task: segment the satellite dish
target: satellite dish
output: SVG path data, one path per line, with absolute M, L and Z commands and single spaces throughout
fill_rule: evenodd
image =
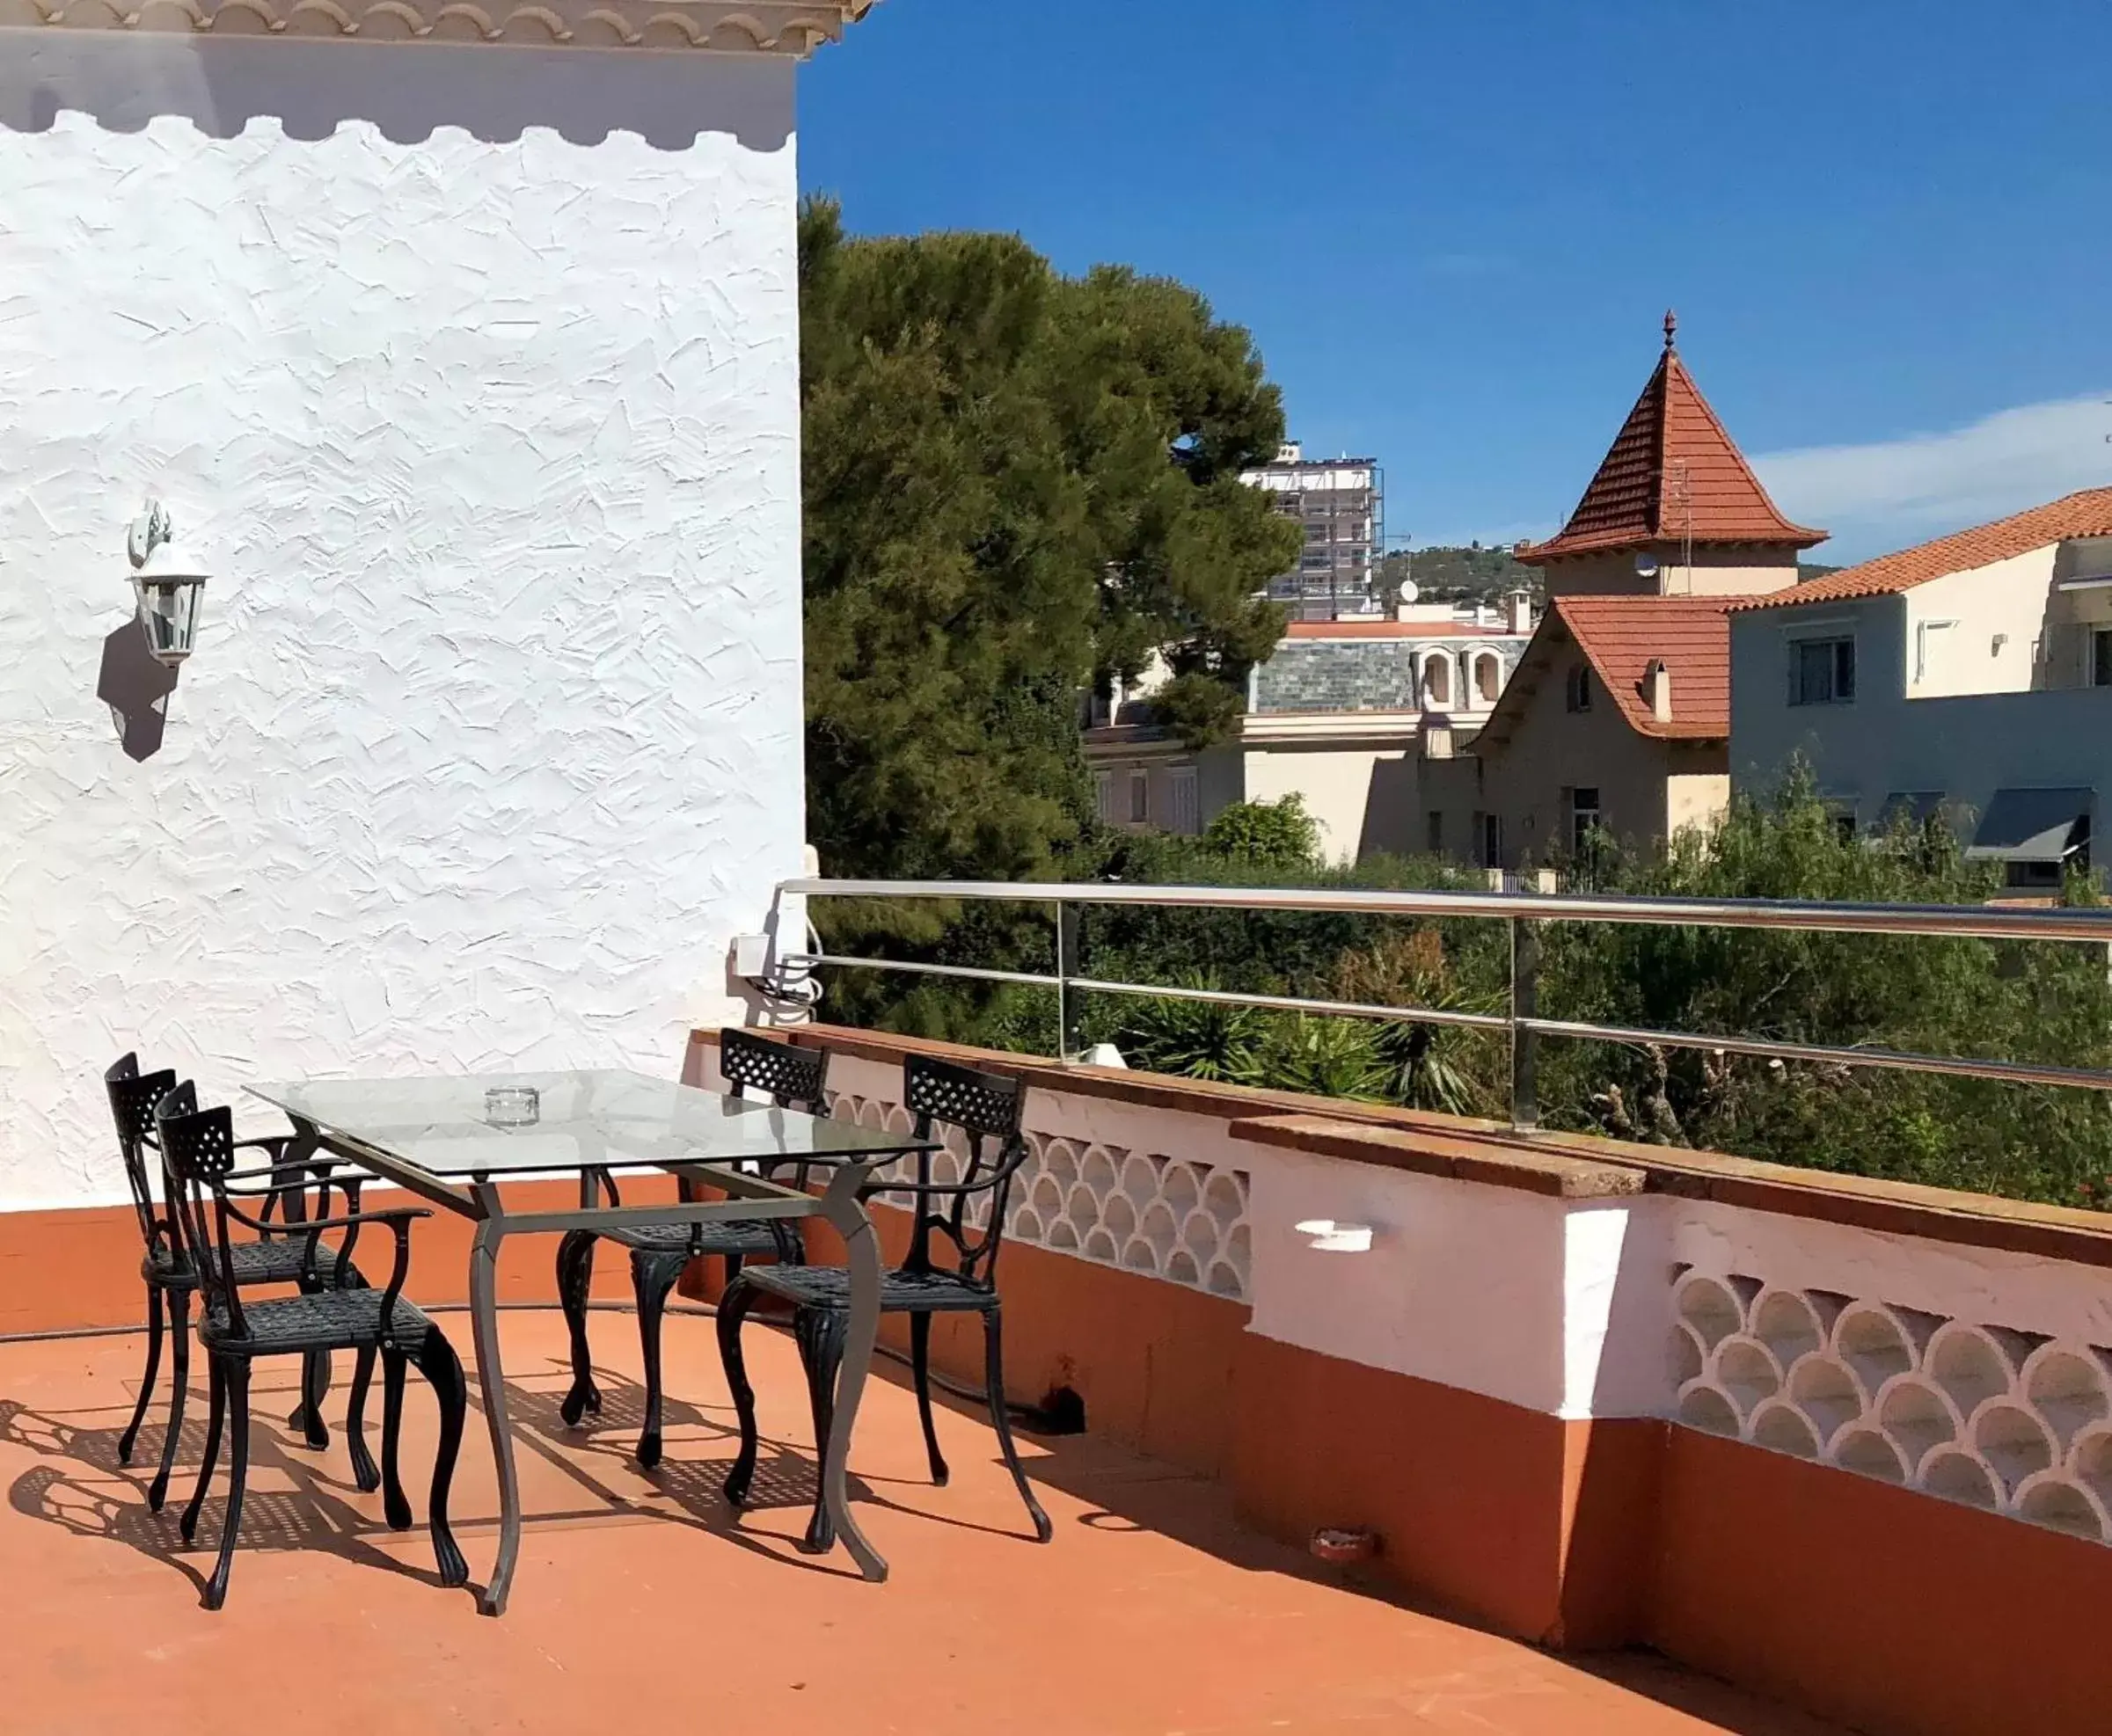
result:
M 1414 604 L 1420 595 L 1418 586 L 1411 580 L 1402 580 L 1399 592 L 1399 601 L 1404 604 Z
M 1645 579 L 1654 579 L 1659 572 L 1659 563 L 1655 557 L 1646 551 L 1636 554 L 1633 564 L 1634 570 L 1639 576 Z

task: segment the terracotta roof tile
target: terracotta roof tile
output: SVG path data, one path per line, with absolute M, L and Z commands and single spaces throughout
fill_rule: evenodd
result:
M 1640 734 L 1663 740 L 1721 740 L 1729 733 L 1729 652 L 1727 609 L 1736 598 L 1585 594 L 1554 598 L 1525 661 L 1552 661 L 1554 646 L 1571 641 L 1582 652 L 1627 724 Z M 1523 713 L 1529 686 L 1514 676 L 1483 733 L 1493 741 L 1505 741 Z M 1642 686 L 1647 665 L 1655 658 L 1664 659 L 1671 680 L 1672 718 L 1663 724 L 1655 718 Z
M 1869 561 L 1779 592 L 1738 599 L 1734 606 L 1742 610 L 1899 593 L 1948 574 L 1984 566 L 2070 538 L 2112 536 L 2112 487 L 2078 492 L 2041 507 Z
M 1727 609 L 1731 598 L 1582 595 L 1559 599 L 1553 606 L 1632 726 L 1642 734 L 1670 739 L 1716 739 L 1728 735 L 1730 665 Z M 1650 660 L 1663 658 L 1671 678 L 1672 718 L 1668 724 L 1656 721 L 1642 688 L 1645 670 Z
M 1571 555 L 1691 538 L 1697 543 L 1772 543 L 1807 548 L 1824 540 L 1827 532 L 1795 524 L 1780 514 L 1687 371 L 1672 343 L 1672 316 L 1667 315 L 1665 347 L 1656 368 L 1563 529 L 1547 543 L 1517 547 L 1513 558 L 1535 565 Z

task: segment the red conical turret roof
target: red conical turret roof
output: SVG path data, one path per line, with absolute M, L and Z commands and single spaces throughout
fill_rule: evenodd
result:
M 1655 369 L 1561 532 L 1546 543 L 1517 547 L 1514 558 L 1535 565 L 1570 556 L 1668 543 L 1769 544 L 1808 548 L 1825 539 L 1827 532 L 1794 523 L 1779 513 L 1684 366 L 1674 344 L 1675 316 L 1667 311 L 1663 352 Z

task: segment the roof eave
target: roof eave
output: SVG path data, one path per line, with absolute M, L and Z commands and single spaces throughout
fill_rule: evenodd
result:
M 1761 536 L 1729 536 L 1698 533 L 1690 538 L 1677 534 L 1619 532 L 1574 537 L 1560 534 L 1544 543 L 1516 545 L 1510 558 L 1523 565 L 1540 565 L 1566 558 L 1629 550 L 1680 546 L 1690 543 L 1695 548 L 1787 548 L 1801 551 L 1829 540 L 1830 532 L 1785 523 L 1781 533 Z

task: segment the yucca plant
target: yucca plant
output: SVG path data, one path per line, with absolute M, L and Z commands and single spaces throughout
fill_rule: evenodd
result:
M 1387 1075 L 1381 1094 L 1406 1106 L 1460 1115 L 1489 1114 L 1501 1099 L 1500 1054 L 1488 1037 L 1460 1027 L 1403 1021 L 1377 1026 L 1372 1038 Z M 1437 930 L 1427 927 L 1384 937 L 1372 947 L 1347 953 L 1339 960 L 1333 979 L 1333 991 L 1341 999 L 1370 1004 L 1429 1008 L 1432 1010 L 1493 1013 L 1503 1010 L 1501 994 L 1469 991 L 1453 975 Z
M 1204 1080 L 1251 1084 L 1258 1082 L 1268 1027 L 1266 1017 L 1251 1006 L 1167 998 L 1143 1000 L 1133 1008 L 1116 1040 L 1131 1064 L 1148 1070 Z M 1217 985 L 1201 974 L 1187 974 L 1174 986 L 1210 989 Z
M 1275 1020 L 1262 1057 L 1261 1083 L 1275 1089 L 1318 1096 L 1377 1101 L 1385 1098 L 1390 1070 L 1371 1026 L 1359 1020 L 1297 1014 Z

